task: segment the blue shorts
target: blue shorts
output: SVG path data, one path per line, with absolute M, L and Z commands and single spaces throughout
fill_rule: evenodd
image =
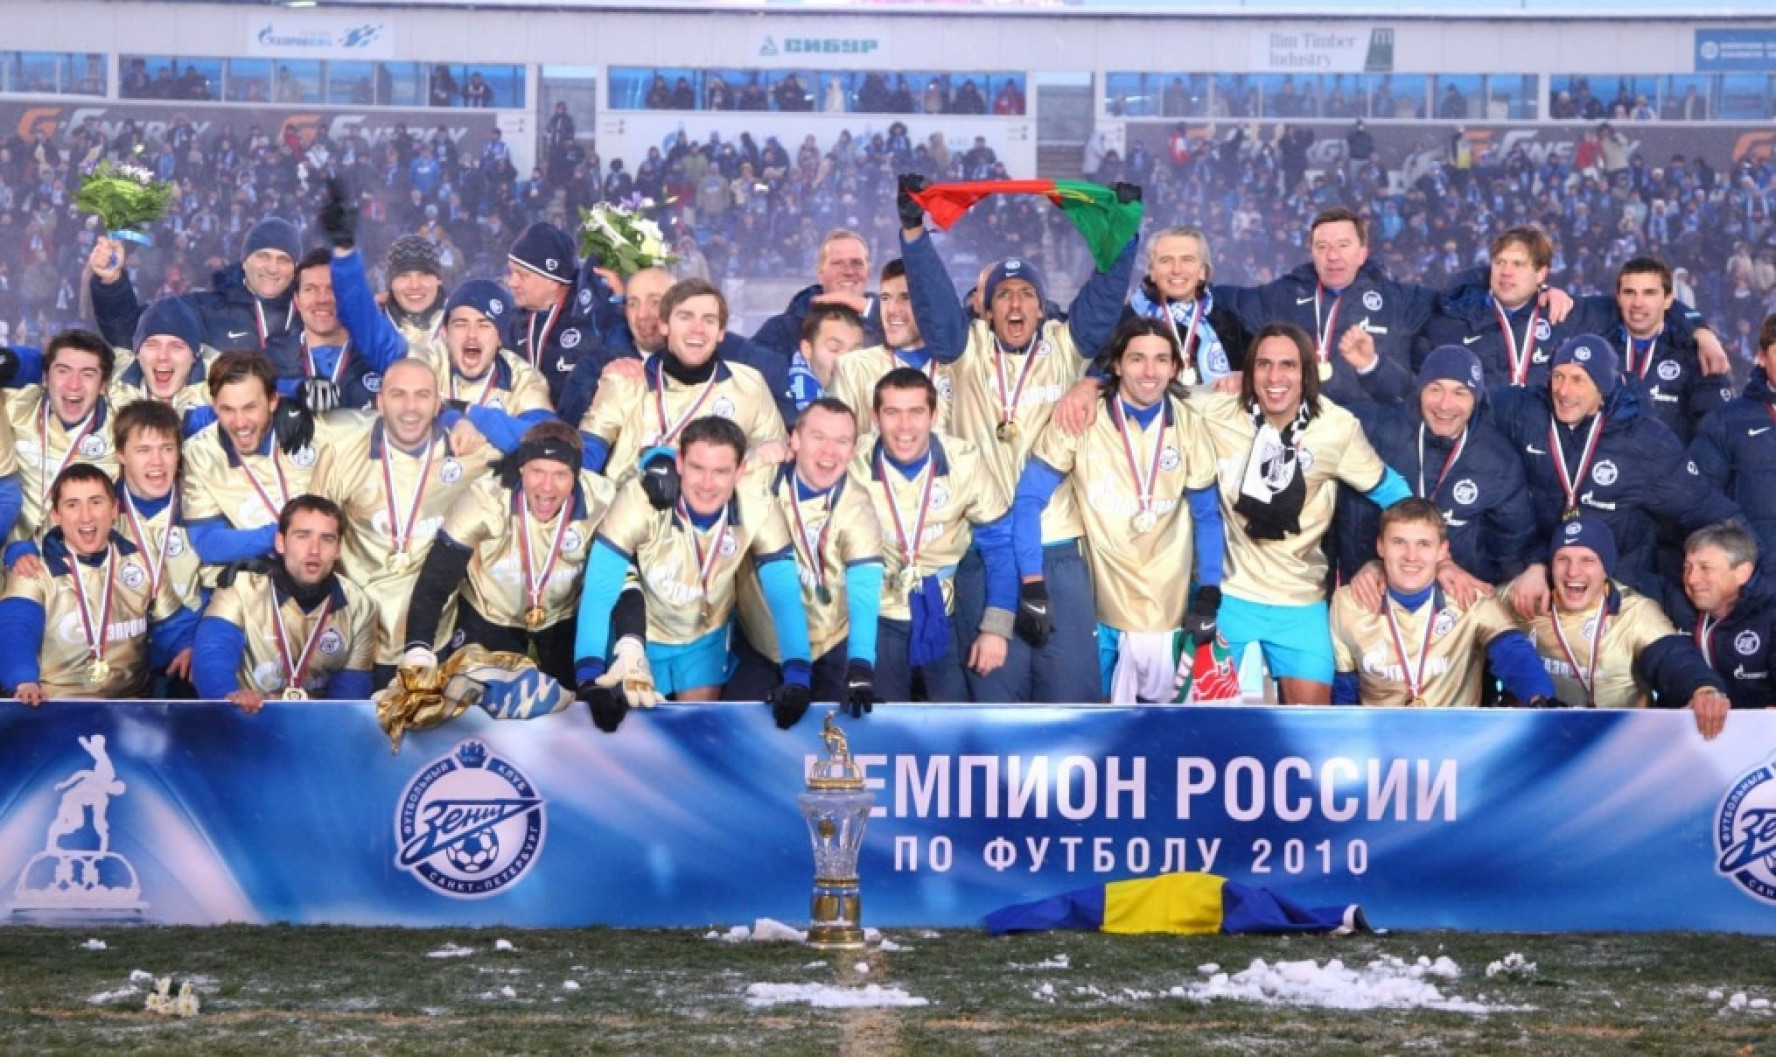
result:
M 687 644 L 660 644 L 648 642 L 646 652 L 658 690 L 662 695 L 708 687 L 721 687 L 727 682 L 734 660 L 729 649 L 729 631 L 725 626 Z
M 1303 679 L 1330 685 L 1333 681 L 1334 665 L 1327 603 L 1322 601 L 1305 605 L 1275 605 L 1255 602 L 1224 594 L 1218 613 L 1218 628 L 1236 660 L 1243 657 L 1249 643 L 1259 643 L 1267 667 L 1273 677 Z

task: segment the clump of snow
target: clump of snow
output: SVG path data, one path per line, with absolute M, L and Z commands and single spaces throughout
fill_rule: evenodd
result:
M 1010 967 L 1014 969 L 1036 970 L 1053 969 L 1070 969 L 1070 956 L 1062 953 L 1037 963 L 1027 964 L 1012 963 Z
M 94 938 L 88 938 L 81 946 L 82 949 L 94 951 L 108 950 L 108 944 L 104 941 Z
M 1520 952 L 1510 952 L 1504 959 L 1491 962 L 1486 969 L 1486 976 L 1490 978 L 1502 975 L 1509 977 L 1517 977 L 1524 978 L 1535 975 L 1537 971 L 1536 963 L 1527 961 Z
M 1218 963 L 1210 962 L 1197 967 L 1197 971 L 1206 974 L 1212 974 L 1218 972 L 1221 968 Z
M 500 994 L 507 998 L 516 998 L 516 992 L 514 988 L 509 985 L 501 987 Z
M 817 984 L 788 984 L 754 983 L 746 988 L 746 1003 L 755 1008 L 803 1002 L 818 1008 L 913 1007 L 929 1005 L 928 1000 L 911 995 L 899 988 L 871 984 L 859 989 Z
M 871 971 L 868 962 L 858 962 L 854 967 L 854 971 L 861 975 L 866 975 Z
M 451 943 L 447 943 L 444 947 L 427 953 L 427 957 L 436 959 L 466 957 L 476 953 L 474 948 L 466 947 Z
M 131 983 L 150 983 L 154 981 L 153 975 L 143 970 L 137 969 L 130 972 L 129 979 Z
M 1707 999 L 1711 1001 L 1717 1001 L 1721 1000 L 1724 993 L 1717 989 L 1711 989 L 1707 994 Z
M 1038 988 L 1032 992 L 1032 998 L 1041 1001 L 1052 1003 L 1055 1001 L 1055 997 L 1054 988 L 1052 983 L 1045 982 Z
M 1746 1007 L 1748 1002 L 1747 996 L 1742 992 L 1736 992 L 1728 1001 L 1728 1006 L 1732 1009 L 1742 1009 Z
M 581 985 L 577 981 L 571 980 L 567 980 L 562 983 L 561 988 L 566 991 L 577 991 L 581 989 Z
M 884 952 L 901 952 L 913 949 L 900 944 L 884 937 L 876 947 L 877 950 Z
M 705 933 L 704 938 L 730 943 L 753 942 L 806 942 L 807 933 L 770 918 L 759 918 L 750 928 L 742 925 L 732 927 L 725 932 L 714 930 Z
M 1749 1008 L 1755 1010 L 1768 1010 L 1771 1006 L 1771 1000 L 1764 998 L 1752 999 L 1748 1004 Z
M 1353 1009 L 1422 1007 L 1449 1011 L 1479 1013 L 1508 1008 L 1446 996 L 1427 977 L 1453 979 L 1462 975 L 1458 965 L 1444 955 L 1433 961 L 1423 956 L 1411 965 L 1394 956 L 1377 959 L 1361 970 L 1348 968 L 1338 959 L 1329 959 L 1323 966 L 1311 959 L 1270 964 L 1256 958 L 1246 970 L 1231 974 L 1215 971 L 1209 980 L 1170 990 L 1167 994 L 1203 1001 L 1223 998 L 1271 1004 L 1291 1004 Z
M 941 934 L 933 930 L 924 930 L 916 934 L 919 939 L 936 939 L 941 938 Z
M 87 1001 L 91 1004 L 102 1005 L 136 996 L 141 993 L 139 989 L 133 985 L 129 985 L 122 988 L 95 994 L 89 997 Z
M 502 938 L 496 940 L 494 946 L 495 951 L 510 952 L 517 950 L 513 944 L 508 940 Z

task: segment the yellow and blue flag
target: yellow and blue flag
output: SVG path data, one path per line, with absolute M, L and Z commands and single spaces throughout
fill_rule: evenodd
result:
M 1048 899 L 1005 907 L 988 914 L 985 923 L 989 934 L 1067 929 L 1100 931 L 1115 934 L 1169 933 L 1193 935 L 1224 933 L 1330 933 L 1344 935 L 1370 928 L 1360 905 L 1307 907 L 1271 890 L 1241 884 L 1216 875 L 1196 872 L 1171 872 L 1152 877 L 1113 882 L 1072 891 Z

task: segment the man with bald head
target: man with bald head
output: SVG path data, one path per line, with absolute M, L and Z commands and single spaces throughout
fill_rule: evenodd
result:
M 418 572 L 452 502 L 487 472 L 500 453 L 466 418 L 447 430 L 438 422 L 442 401 L 436 372 L 424 360 L 408 357 L 395 361 L 384 374 L 377 398 L 377 417 L 360 427 L 337 434 L 315 468 L 310 490 L 339 504 L 346 517 L 341 573 L 364 590 L 376 611 L 376 684 L 382 687 L 392 676 L 405 644 L 406 610 Z
M 869 246 L 859 233 L 845 228 L 834 228 L 823 237 L 816 258 L 816 282 L 797 293 L 783 312 L 767 321 L 753 336 L 753 341 L 787 359 L 798 350 L 805 318 L 812 306 L 819 303 L 839 303 L 851 308 L 864 320 L 866 348 L 883 342 L 882 323 L 876 297 L 866 290 L 870 272 Z

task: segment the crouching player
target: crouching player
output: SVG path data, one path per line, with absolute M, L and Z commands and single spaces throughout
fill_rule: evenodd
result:
M 747 442 L 738 424 L 707 415 L 687 423 L 678 439 L 679 498 L 667 510 L 655 510 L 639 478 L 625 484 L 599 527 L 588 564 L 579 609 L 575 654 L 579 696 L 587 701 L 602 729 L 613 729 L 627 709 L 626 700 L 602 684 L 612 632 L 612 614 L 628 570 L 633 566 L 643 586 L 647 619 L 647 655 L 660 690 L 680 701 L 714 701 L 730 674 L 729 627 L 743 552 L 751 553 L 776 630 L 782 661 L 781 683 L 767 695 L 777 724 L 785 730 L 801 719 L 810 704 L 810 650 L 790 532 L 782 513 L 762 490 L 739 482 Z
M 198 629 L 194 680 L 202 698 L 230 701 L 249 713 L 258 713 L 268 695 L 290 700 L 325 699 L 368 700 L 375 643 L 375 613 L 360 589 L 337 574 L 346 522 L 342 510 L 327 498 L 299 494 L 282 509 L 273 539 L 275 556 L 263 570 L 236 568 L 231 582 L 216 589 Z
M 1107 672 L 1111 699 L 1117 703 L 1166 702 L 1175 698 L 1179 664 L 1189 673 L 1190 650 L 1177 660 L 1176 632 L 1181 628 L 1196 641 L 1213 637 L 1219 598 L 1224 540 L 1213 451 L 1199 416 L 1168 390 L 1181 373 L 1181 359 L 1168 324 L 1153 319 L 1132 319 L 1119 327 L 1104 354 L 1111 378 L 1105 407 L 1082 436 L 1074 436 L 1052 421 L 1043 429 L 1022 472 L 1013 509 L 1014 540 L 1022 584 L 1019 629 L 1036 647 L 1046 643 L 1053 620 L 1043 574 L 1042 514 L 1057 489 L 1069 486 L 1084 520 L 1095 587 L 1101 667 Z M 1185 612 L 1192 571 L 1198 584 L 1194 604 Z
M 48 515 L 54 527 L 43 538 L 42 559 L 30 576 L 14 570 L 0 599 L 0 679 L 22 703 L 35 706 L 50 698 L 124 698 L 139 696 L 148 681 L 150 653 L 177 658 L 168 670 L 176 677 L 186 677 L 197 613 L 184 607 L 170 577 L 151 577 L 143 554 L 127 539 L 115 532 L 118 504 L 111 478 L 95 464 L 75 463 L 59 472 L 48 494 Z
M 1381 512 L 1378 545 L 1386 593 L 1379 613 L 1359 601 L 1356 590 L 1347 585 L 1334 593 L 1330 610 L 1336 668 L 1333 703 L 1423 707 L 1477 706 L 1481 701 L 1483 674 L 1488 661 L 1510 695 L 1531 708 L 1555 705 L 1555 688 L 1531 640 L 1516 627 L 1513 616 L 1496 596 L 1484 596 L 1468 607 L 1437 585 L 1437 569 L 1449 557 L 1444 518 L 1435 502 L 1415 496 L 1401 501 Z

